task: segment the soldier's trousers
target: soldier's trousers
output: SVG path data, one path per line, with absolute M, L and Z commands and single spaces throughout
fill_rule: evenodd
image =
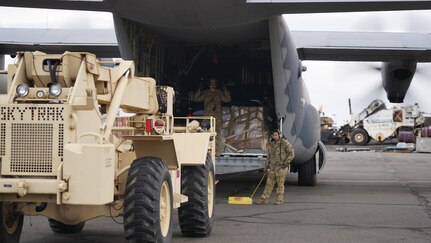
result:
M 266 181 L 266 185 L 262 194 L 261 198 L 267 200 L 271 195 L 275 184 L 277 184 L 276 194 L 284 194 L 285 189 L 284 185 L 287 174 L 288 168 L 283 169 L 281 168 L 276 170 L 271 170 L 268 172 L 268 176 Z

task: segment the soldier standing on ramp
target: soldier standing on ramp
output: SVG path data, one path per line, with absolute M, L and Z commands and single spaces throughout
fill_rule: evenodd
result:
M 223 90 L 217 89 L 217 82 L 215 79 L 211 79 L 209 89 L 202 91 L 200 87 L 194 96 L 194 102 L 204 102 L 204 110 L 205 116 L 211 116 L 215 117 L 216 121 L 216 130 L 217 134 L 216 139 L 216 156 L 220 156 L 221 140 L 222 115 L 222 111 L 221 102 L 231 102 L 231 97 L 229 92 L 225 87 Z
M 267 147 L 268 154 L 267 159 L 264 166 L 264 172 L 268 175 L 265 187 L 263 193 L 259 199 L 255 203 L 259 205 L 267 204 L 269 196 L 271 196 L 274 185 L 277 183 L 276 197 L 275 204 L 279 205 L 283 204 L 284 194 L 284 184 L 290 162 L 294 159 L 294 150 L 292 146 L 286 139 L 282 138 L 280 132 L 277 130 L 275 130 L 272 135 L 272 139 L 269 143 Z

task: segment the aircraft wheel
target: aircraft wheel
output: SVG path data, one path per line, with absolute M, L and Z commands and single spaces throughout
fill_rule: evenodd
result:
M 353 144 L 358 145 L 366 145 L 369 141 L 369 137 L 368 133 L 364 130 L 360 128 L 354 129 L 351 135 L 351 140 Z
M 124 231 L 127 242 L 170 242 L 172 237 L 172 220 L 173 196 L 171 178 L 165 162 L 159 158 L 153 157 L 144 157 L 135 160 L 132 164 L 129 171 L 126 186 L 124 212 Z
M 214 168 L 210 157 L 208 155 L 204 166 L 188 166 L 182 168 L 182 180 L 181 182 L 182 194 L 188 196 L 188 202 L 182 204 L 178 211 L 180 227 L 183 235 L 185 236 L 198 237 L 205 237 L 210 235 L 214 223 L 213 214 L 215 195 L 215 189 Z
M 81 222 L 80 223 L 71 225 L 62 223 L 62 222 L 52 219 L 48 219 L 49 223 L 49 225 L 52 231 L 59 234 L 69 234 L 80 233 L 83 229 L 85 225 L 85 221 Z
M 23 215 L 17 211 L 17 204 L 9 202 L 0 202 L 0 215 L 1 219 L 0 228 L 0 242 L 5 243 L 18 243 L 19 241 L 23 225 Z
M 301 186 L 315 186 L 317 182 L 316 158 L 315 154 L 312 159 L 311 159 L 307 162 L 300 165 L 298 175 L 298 184 Z

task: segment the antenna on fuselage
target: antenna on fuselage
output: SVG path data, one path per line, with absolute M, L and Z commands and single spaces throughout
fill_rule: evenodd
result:
M 279 129 L 280 133 L 284 132 L 282 131 L 283 125 L 283 121 L 285 118 L 285 116 L 280 116 L 279 119 Z

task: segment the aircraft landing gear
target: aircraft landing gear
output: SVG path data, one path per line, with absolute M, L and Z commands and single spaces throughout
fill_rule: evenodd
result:
M 315 186 L 317 181 L 316 157 L 315 155 L 314 155 L 309 161 L 300 165 L 298 169 L 298 184 L 301 186 Z

